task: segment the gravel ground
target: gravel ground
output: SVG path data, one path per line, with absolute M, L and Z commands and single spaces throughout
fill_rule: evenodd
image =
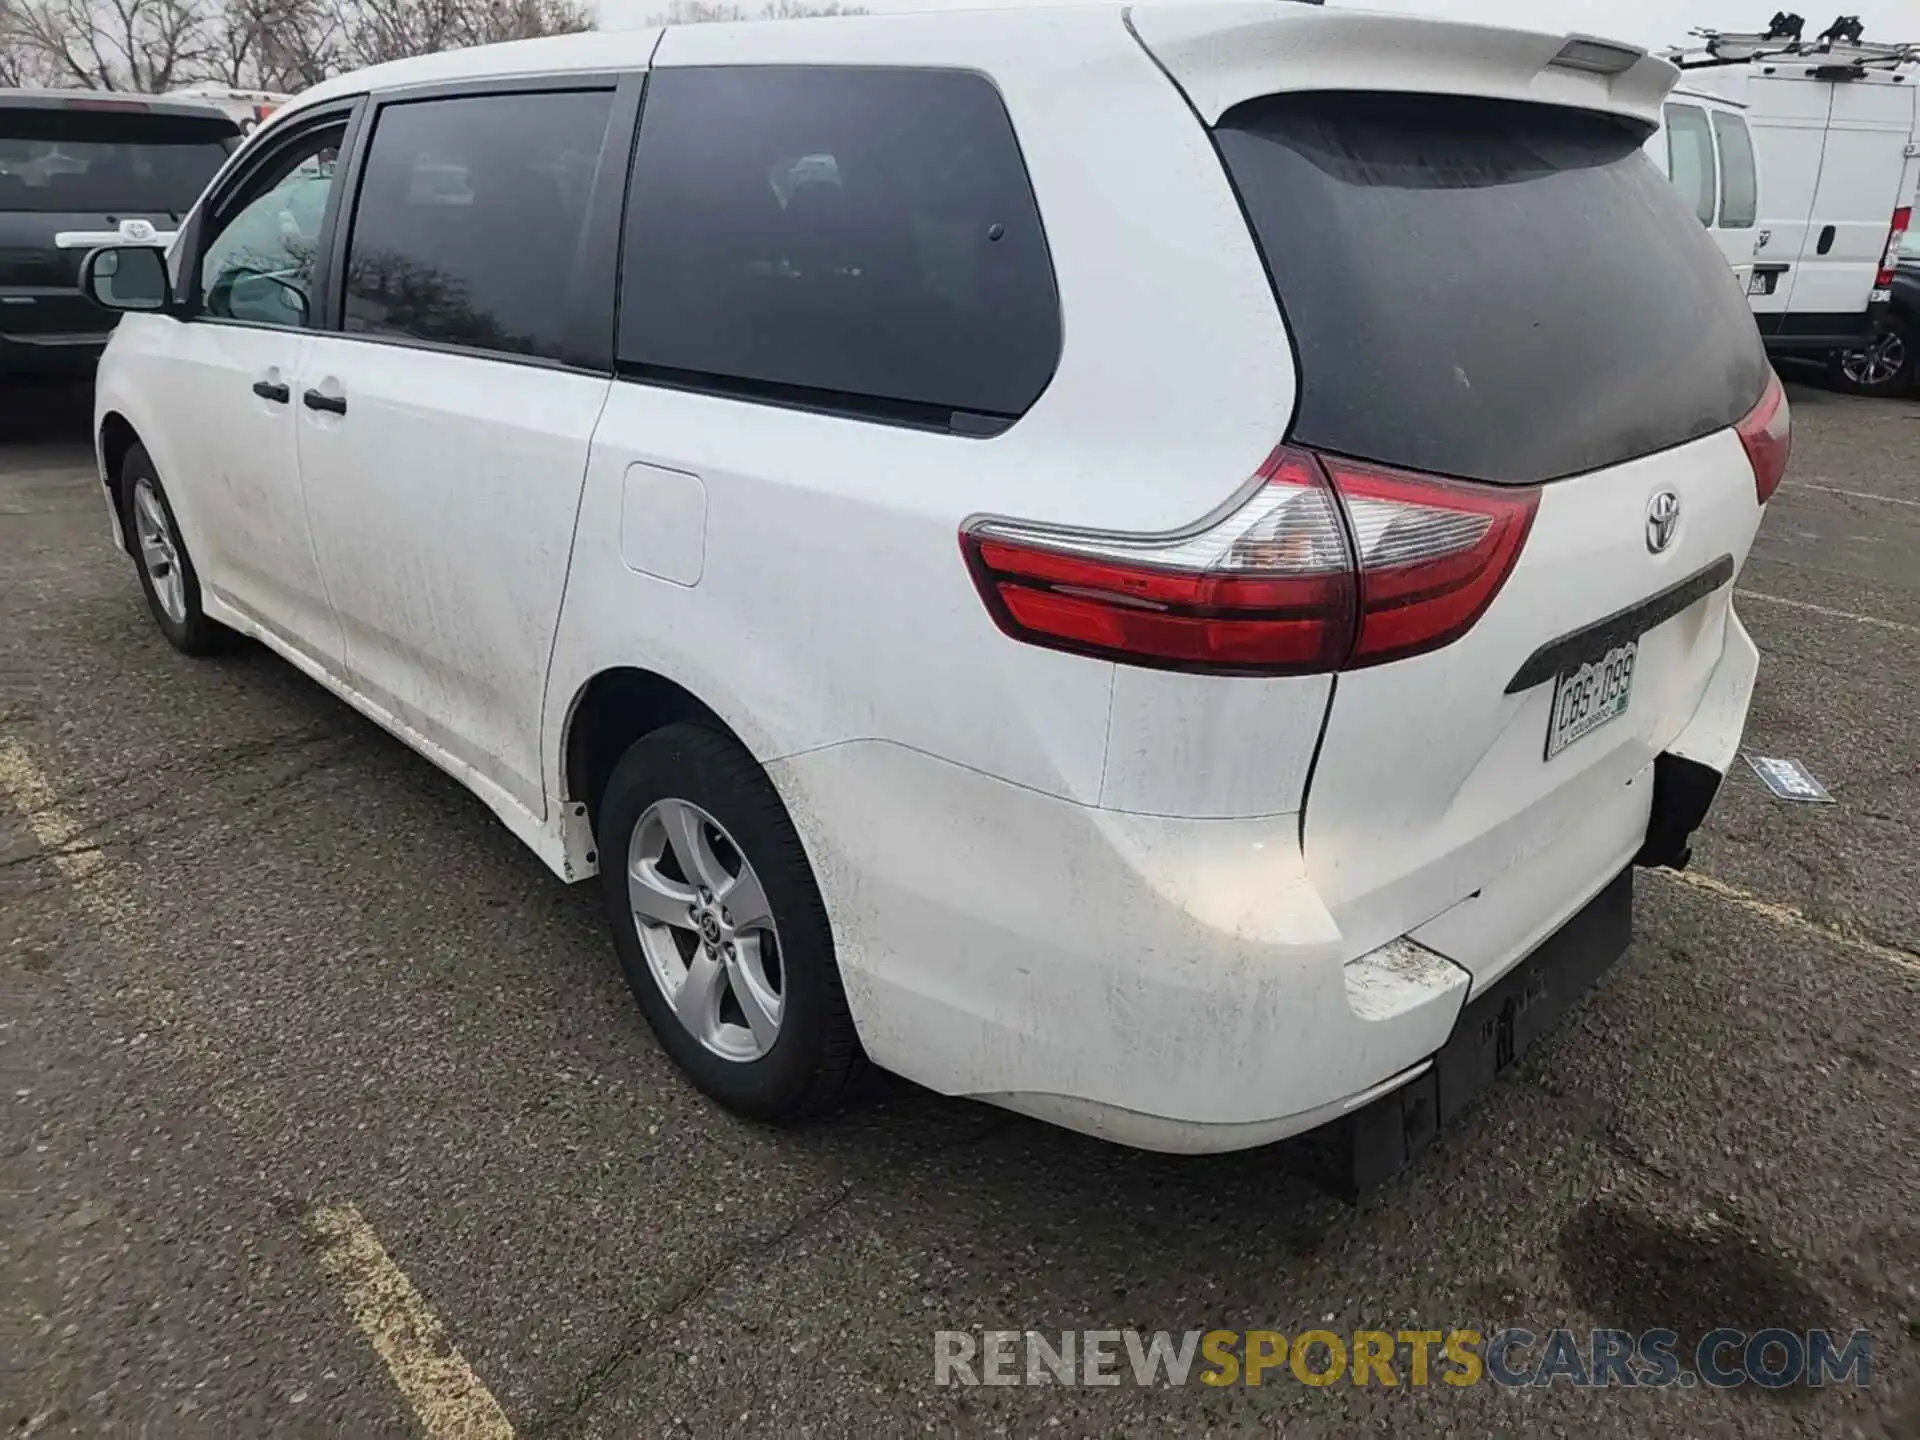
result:
M 1742 769 L 1725 786 L 1694 867 L 1734 892 L 1641 878 L 1634 950 L 1606 983 L 1412 1171 L 1354 1208 L 1312 1187 L 1288 1147 L 1197 1161 L 1135 1154 L 895 1083 L 848 1115 L 775 1133 L 720 1114 L 677 1079 L 622 987 L 591 889 L 562 887 L 457 785 L 256 646 L 204 664 L 174 655 L 151 629 L 130 565 L 111 550 L 85 444 L 85 396 L 9 396 L 0 454 L 0 758 L 27 756 L 77 828 L 56 858 L 0 798 L 0 1423 L 12 1434 L 420 1434 L 420 1424 L 333 1285 L 302 1224 L 317 1206 L 356 1206 L 520 1435 L 1030 1433 L 1113 1436 L 1230 1431 L 1916 1437 L 1920 1424 L 1920 718 L 1920 402 L 1868 402 L 1795 387 L 1797 457 L 1740 586 L 1764 665 L 1747 732 L 1754 751 L 1803 759 L 1840 803 L 1787 807 Z M 1713 1326 L 1871 1329 L 1875 1383 L 1813 1390 L 1428 1387 L 936 1388 L 936 1329 L 1671 1328 L 1686 1346 Z

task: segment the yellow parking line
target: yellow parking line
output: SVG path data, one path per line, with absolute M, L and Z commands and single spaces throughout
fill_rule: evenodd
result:
M 1857 613 L 1742 588 L 1736 594 L 1740 600 L 1752 599 L 1831 617 L 1845 619 L 1871 626 L 1902 632 L 1920 634 L 1920 626 Z
M 1829 941 L 1857 951 L 1913 974 L 1920 975 L 1920 959 L 1909 953 L 1849 933 L 1830 923 L 1815 919 L 1797 908 L 1767 900 L 1708 875 L 1693 871 L 1657 869 L 1647 872 L 1726 900 L 1749 912 L 1781 925 L 1813 933 Z
M 78 898 L 104 922 L 119 918 L 123 909 L 122 897 L 107 885 L 107 858 L 97 845 L 85 839 L 85 827 L 61 806 L 53 787 L 25 746 L 13 739 L 0 739 L 0 790 L 22 816 L 42 850 L 69 882 Z
M 353 1206 L 317 1208 L 307 1216 L 307 1227 L 321 1244 L 321 1266 L 341 1291 L 356 1324 L 375 1349 L 430 1440 L 512 1440 L 516 1433 L 499 1405 L 446 1335 L 444 1327 Z
M 6 792 L 14 807 L 21 813 L 39 844 L 68 879 L 79 883 L 91 877 L 105 861 L 98 848 L 75 846 L 84 827 L 62 809 L 52 788 L 26 749 L 15 740 L 0 740 L 0 788 Z

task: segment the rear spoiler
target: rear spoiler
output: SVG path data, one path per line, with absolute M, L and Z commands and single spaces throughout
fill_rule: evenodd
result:
M 1536 102 L 1615 114 L 1651 126 L 1658 124 L 1660 103 L 1679 77 L 1677 67 L 1634 46 L 1578 35 L 1556 35 L 1390 14 L 1268 3 L 1141 5 L 1126 11 L 1129 28 L 1187 95 L 1204 122 L 1212 126 L 1232 105 L 1264 95 L 1299 90 L 1381 91 L 1465 95 Z

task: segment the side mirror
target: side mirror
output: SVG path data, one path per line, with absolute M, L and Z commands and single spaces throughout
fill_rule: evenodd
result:
M 165 251 L 155 246 L 108 246 L 91 250 L 82 261 L 79 284 L 83 293 L 96 304 L 111 311 L 150 312 L 164 310 L 172 300 Z
M 238 272 L 221 278 L 211 299 L 217 297 L 221 300 L 215 311 L 234 319 L 275 326 L 305 328 L 309 317 L 309 300 L 301 285 L 284 275 L 247 272 Z

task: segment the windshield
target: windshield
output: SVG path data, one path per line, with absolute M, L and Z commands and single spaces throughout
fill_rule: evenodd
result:
M 0 109 L 0 212 L 116 213 L 160 212 L 183 215 L 224 161 L 238 132 L 229 122 L 165 116 L 95 113 L 58 108 L 17 110 Z

